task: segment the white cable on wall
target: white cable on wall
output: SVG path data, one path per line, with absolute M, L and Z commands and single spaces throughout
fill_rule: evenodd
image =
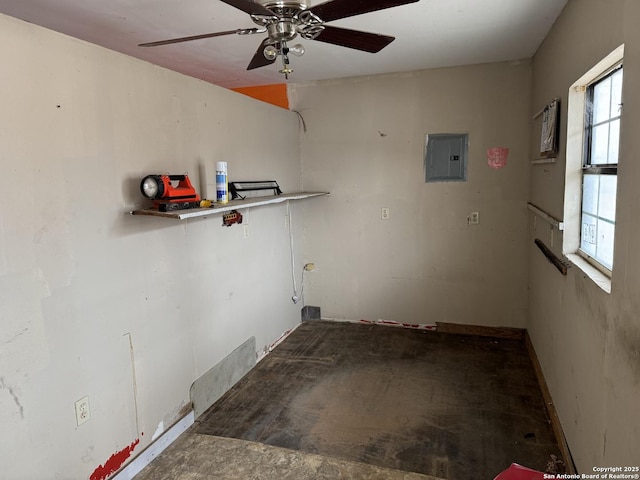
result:
M 291 267 L 293 290 L 292 302 L 297 305 L 304 297 L 304 277 L 305 271 L 311 271 L 315 269 L 315 265 L 312 263 L 308 263 L 303 266 L 301 273 L 300 292 L 298 293 L 296 278 L 295 274 L 296 270 L 295 261 L 295 253 L 292 220 L 292 216 L 290 208 L 289 201 L 287 201 L 287 211 L 289 234 L 291 261 Z
M 287 200 L 286 205 L 288 221 L 288 225 L 290 245 L 291 271 L 292 276 L 293 292 L 292 301 L 296 304 L 299 300 L 297 293 L 297 287 L 295 275 L 295 263 L 294 244 L 294 240 L 292 222 L 292 216 L 290 206 L 290 202 Z

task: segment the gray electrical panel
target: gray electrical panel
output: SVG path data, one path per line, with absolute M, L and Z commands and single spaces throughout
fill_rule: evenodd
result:
M 426 137 L 425 160 L 425 182 L 466 181 L 467 160 L 468 150 L 468 134 L 430 134 Z

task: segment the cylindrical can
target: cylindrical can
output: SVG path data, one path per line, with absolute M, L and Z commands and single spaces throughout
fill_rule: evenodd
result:
M 216 162 L 216 201 L 220 203 L 227 203 L 229 199 L 228 187 L 227 168 L 227 162 Z

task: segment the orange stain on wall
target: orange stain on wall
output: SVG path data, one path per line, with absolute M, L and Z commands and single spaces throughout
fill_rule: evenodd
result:
M 287 84 L 274 84 L 272 85 L 234 88 L 233 90 L 256 99 L 275 105 L 288 110 L 289 106 L 287 91 Z

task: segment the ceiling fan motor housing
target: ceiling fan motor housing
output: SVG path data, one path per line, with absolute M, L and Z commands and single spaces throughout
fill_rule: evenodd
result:
M 262 4 L 266 9 L 272 10 L 277 8 L 281 8 L 283 9 L 287 8 L 291 8 L 299 10 L 304 10 L 309 8 L 310 4 L 309 0 L 291 1 L 258 0 L 257 3 Z
M 287 42 L 294 39 L 297 35 L 297 31 L 293 21 L 291 19 L 281 18 L 278 22 L 267 25 L 267 31 L 269 38 L 275 42 L 280 42 L 284 41 Z
M 324 28 L 322 20 L 314 14 L 307 10 L 310 5 L 309 1 L 278 1 L 268 0 L 259 3 L 274 13 L 274 17 L 268 17 L 260 15 L 252 15 L 254 22 L 266 28 L 269 38 L 272 43 L 287 42 L 292 40 L 299 34 L 306 39 L 313 39 L 319 35 Z

